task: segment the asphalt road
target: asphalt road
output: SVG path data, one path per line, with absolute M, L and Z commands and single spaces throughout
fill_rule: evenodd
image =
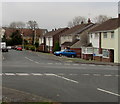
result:
M 53 100 L 53 101 L 62 102 L 118 102 L 118 98 L 120 97 L 118 89 L 118 78 L 120 77 L 118 73 L 118 67 L 116 66 L 103 65 L 85 64 L 78 64 L 71 62 L 66 62 L 62 60 L 58 59 L 58 57 L 41 53 L 37 53 L 28 51 L 22 51 L 10 50 L 9 52 L 5 53 L 3 53 L 2 72 L 2 81 L 3 87 L 6 87 L 29 93 Z M 3 94 L 4 96 L 4 91 Z

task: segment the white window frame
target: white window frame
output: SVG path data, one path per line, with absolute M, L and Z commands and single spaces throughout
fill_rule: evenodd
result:
M 107 32 L 104 32 L 103 34 L 103 38 L 107 38 L 108 36 L 107 37 Z
M 114 37 L 114 32 L 111 32 L 111 39 L 115 38 Z
M 110 52 L 109 54 L 109 50 L 105 49 L 102 50 L 103 58 L 109 58 Z M 108 56 L 106 56 L 104 55 L 104 51 L 108 52 Z

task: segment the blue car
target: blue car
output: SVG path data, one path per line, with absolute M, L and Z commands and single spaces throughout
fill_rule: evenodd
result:
M 61 50 L 63 51 L 58 51 L 54 52 L 54 55 L 59 56 L 63 56 L 72 57 L 72 58 L 77 56 L 76 52 L 72 50 Z

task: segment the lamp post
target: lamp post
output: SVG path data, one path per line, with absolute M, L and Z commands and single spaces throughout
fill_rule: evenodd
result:
M 22 39 L 22 44 L 24 50 L 24 38 L 23 34 L 25 33 L 21 33 Z

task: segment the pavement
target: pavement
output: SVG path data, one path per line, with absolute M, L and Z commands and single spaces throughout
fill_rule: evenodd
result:
M 120 76 L 118 66 L 106 65 L 102 65 L 77 63 L 72 61 L 65 58 L 59 58 L 56 56 L 51 55 L 43 53 L 34 52 L 26 51 L 21 51 L 11 50 L 7 53 L 3 53 L 4 59 L 3 58 L 2 71 L 2 80 L 3 88 L 13 89 L 18 92 L 26 93 L 29 94 L 25 95 L 26 99 L 30 97 L 28 96 L 30 94 L 37 97 L 35 101 L 39 100 L 39 98 L 48 99 L 52 101 L 59 102 L 112 102 L 118 102 L 118 98 L 120 97 L 119 93 L 118 84 L 118 80 Z M 3 96 L 7 96 L 7 94 L 8 90 L 3 90 Z M 20 98 L 18 93 L 13 95 L 14 99 L 16 97 Z M 28 101 L 30 100 L 25 100 Z
M 107 65 L 116 66 L 120 66 L 120 63 L 107 62 L 103 62 L 92 60 L 86 60 L 79 58 L 71 58 L 63 56 L 62 57 L 56 56 L 50 53 L 43 53 L 39 52 L 35 52 L 33 53 L 40 54 L 38 53 L 43 54 L 44 54 L 48 56 L 48 57 L 51 56 L 52 56 L 53 59 L 53 57 L 58 60 L 65 61 L 72 62 L 80 64 L 89 64 L 102 65 Z M 31 50 L 30 52 L 32 52 Z

